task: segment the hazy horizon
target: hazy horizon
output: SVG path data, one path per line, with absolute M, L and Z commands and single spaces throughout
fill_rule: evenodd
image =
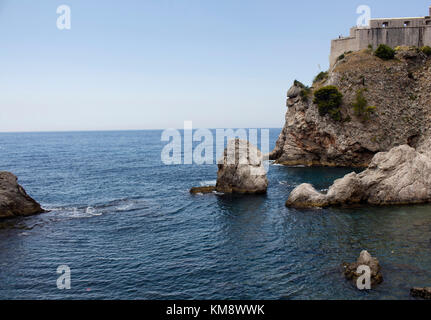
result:
M 315 75 L 328 69 L 330 40 L 349 33 L 349 28 L 355 25 L 358 17 L 356 10 L 359 5 L 370 5 L 372 17 L 425 16 L 428 12 L 429 1 L 371 1 L 335 0 L 329 4 L 318 1 L 304 2 L 242 0 L 238 1 L 175 1 L 171 0 L 151 1 L 94 2 L 81 0 L 65 1 L 0 0 L 0 36 L 2 40 L 0 59 L 3 71 L 0 77 L 0 132 L 40 132 L 162 130 L 166 128 L 182 128 L 184 120 L 191 120 L 196 128 L 281 128 L 284 123 L 286 93 L 295 79 L 310 84 Z M 57 29 L 57 8 L 61 5 L 69 5 L 71 9 L 71 30 Z
M 153 131 L 176 130 L 184 130 L 184 128 L 164 128 L 144 129 L 115 129 L 109 130 L 111 129 L 101 130 L 96 129 L 80 130 L 55 130 L 49 131 L 51 130 L 43 131 L 0 131 L 0 134 L 28 133 L 77 133 L 81 132 L 85 133 L 90 132 L 126 132 L 149 131 Z M 223 129 L 234 129 L 232 130 L 241 129 L 282 129 L 282 125 L 281 127 L 267 127 L 263 128 L 253 127 L 217 127 L 211 128 L 197 127 L 193 127 L 193 130 L 204 129 L 212 130 Z

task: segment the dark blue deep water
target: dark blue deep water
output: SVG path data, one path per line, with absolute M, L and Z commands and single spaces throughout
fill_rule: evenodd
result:
M 164 165 L 159 157 L 165 143 L 160 141 L 161 131 L 133 132 L 46 133 L 0 134 L 0 169 L 14 172 L 29 194 L 52 212 L 37 216 L 0 222 L 0 299 L 408 299 L 411 286 L 431 286 L 431 206 L 337 208 L 318 210 L 296 210 L 284 208 L 284 204 L 291 190 L 300 183 L 309 182 L 324 190 L 336 179 L 352 170 L 336 168 L 293 168 L 271 165 L 268 175 L 270 184 L 267 196 L 236 196 L 218 195 L 190 196 L 188 189 L 216 179 L 217 165 Z M 342 261 L 354 261 L 363 248 L 380 259 L 385 282 L 370 292 L 360 292 L 342 278 L 340 266 Z M 69 265 L 72 273 L 72 287 L 69 291 L 56 289 L 58 265 Z M 271 130 L 271 148 L 279 134 L 278 130 Z

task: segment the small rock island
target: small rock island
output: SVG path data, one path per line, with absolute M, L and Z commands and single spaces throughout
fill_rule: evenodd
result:
M 377 258 L 372 257 L 366 250 L 363 250 L 358 258 L 356 262 L 350 263 L 343 263 L 344 274 L 346 279 L 350 280 L 354 283 L 356 283 L 358 279 L 361 275 L 358 271 L 358 267 L 363 266 L 368 266 L 371 272 L 370 277 L 371 287 L 374 287 L 379 284 L 383 282 L 383 277 L 381 271 L 381 267 L 379 262 Z
M 190 189 L 190 193 L 194 194 L 218 192 L 225 193 L 256 194 L 262 194 L 267 192 L 268 182 L 264 162 L 264 157 L 258 148 L 247 141 L 239 139 L 230 139 L 228 143 L 227 147 L 224 151 L 223 158 L 218 161 L 218 166 L 217 183 L 215 187 L 198 187 Z
M 29 216 L 46 212 L 39 203 L 38 203 L 28 195 L 22 186 L 18 184 L 18 179 L 13 173 L 2 171 L 0 174 L 0 219 L 6 218 L 21 217 Z

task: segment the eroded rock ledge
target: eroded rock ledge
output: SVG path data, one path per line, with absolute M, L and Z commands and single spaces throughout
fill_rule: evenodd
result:
M 23 216 L 29 216 L 45 212 L 45 210 L 41 208 L 40 204 L 38 203 L 29 196 L 27 194 L 23 187 L 18 184 L 18 180 L 16 176 L 9 172 L 0 172 L 0 218 L 9 218 Z
M 407 145 L 396 147 L 389 151 L 376 154 L 367 169 L 359 174 L 351 173 L 342 178 L 335 181 L 326 194 L 317 191 L 309 184 L 303 184 L 294 189 L 286 202 L 286 206 L 299 208 L 322 207 L 364 203 L 372 205 L 393 205 L 426 203 L 431 202 L 431 160 L 430 143 L 428 142 L 417 150 Z
M 203 193 L 210 193 L 215 191 L 225 193 L 243 193 L 256 194 L 267 193 L 268 182 L 264 165 L 262 153 L 255 146 L 244 140 L 238 139 L 231 139 L 228 143 L 223 155 L 223 159 L 218 161 L 218 166 L 217 183 L 215 187 L 199 187 L 190 189 L 190 193 L 194 194 Z

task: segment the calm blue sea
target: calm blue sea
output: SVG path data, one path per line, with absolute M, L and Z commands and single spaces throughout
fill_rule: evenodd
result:
M 300 183 L 309 182 L 324 190 L 336 179 L 351 171 L 344 168 L 295 168 L 271 165 L 268 174 L 270 185 L 266 196 L 237 196 L 217 195 L 191 196 L 188 191 L 191 187 L 216 181 L 217 165 L 184 165 L 166 166 L 161 161 L 160 154 L 165 142 L 161 142 L 161 131 L 138 131 L 132 132 L 32 133 L 0 134 L 0 169 L 14 172 L 29 194 L 52 212 L 37 216 L 0 222 L 0 299 L 347 299 L 409 299 L 409 289 L 414 286 L 431 286 L 431 206 L 333 208 L 320 210 L 297 210 L 285 208 L 284 204 L 291 190 Z M 383 269 L 384 282 L 372 292 L 360 292 L 342 277 L 341 262 L 355 260 L 363 248 L 380 259 Z M 57 290 L 58 265 L 67 265 L 71 268 L 72 286 L 70 290 Z M 272 129 L 270 139 L 272 148 L 281 129 Z

